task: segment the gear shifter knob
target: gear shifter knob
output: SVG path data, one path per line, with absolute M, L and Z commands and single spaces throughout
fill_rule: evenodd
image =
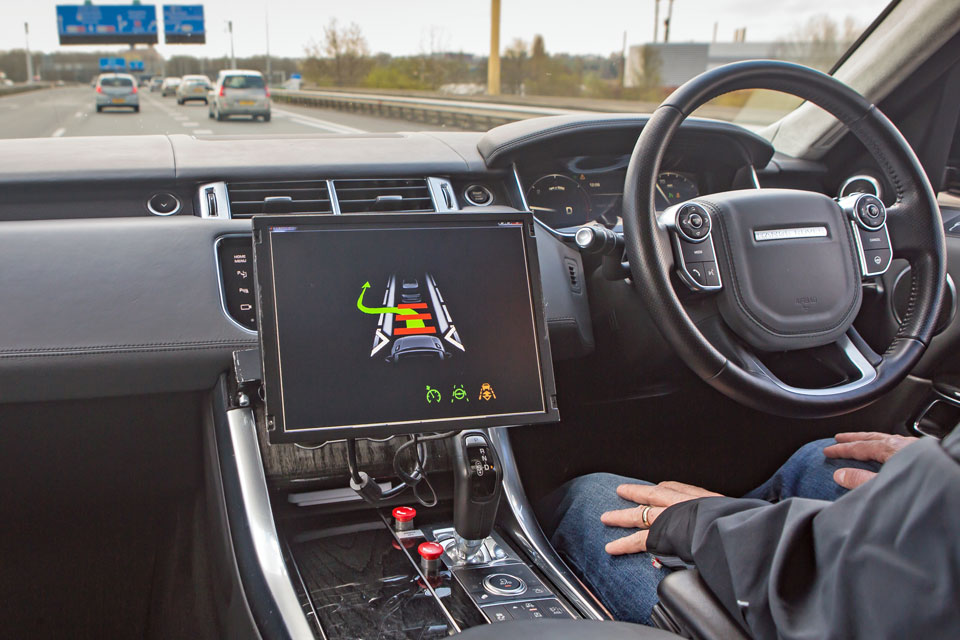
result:
M 461 559 L 468 560 L 492 531 L 500 498 L 502 473 L 499 460 L 485 433 L 473 430 L 460 433 L 454 440 L 455 475 L 454 494 L 454 522 Z

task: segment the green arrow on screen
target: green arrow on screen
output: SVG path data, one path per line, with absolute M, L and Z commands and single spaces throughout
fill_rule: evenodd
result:
M 361 293 L 357 302 L 357 307 L 362 313 L 376 315 L 387 313 L 402 315 L 417 315 L 417 311 L 409 308 L 389 307 L 373 307 L 375 308 L 366 307 L 363 303 L 363 298 L 367 289 L 371 286 L 368 281 L 362 286 Z

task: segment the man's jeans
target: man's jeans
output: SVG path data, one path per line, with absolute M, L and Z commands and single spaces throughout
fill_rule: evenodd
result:
M 595 473 L 574 479 L 558 489 L 544 500 L 545 514 L 543 524 L 553 544 L 579 576 L 584 580 L 618 620 L 648 624 L 652 607 L 657 603 L 657 586 L 670 570 L 655 566 L 649 553 L 612 556 L 604 551 L 605 544 L 637 530 L 602 525 L 600 515 L 606 511 L 638 506 L 616 495 L 616 487 L 621 484 L 650 484 L 645 482 L 612 474 Z M 835 500 L 848 491 L 834 482 L 832 475 L 840 467 L 856 467 L 877 471 L 881 465 L 848 460 L 826 459 L 822 452 L 823 448 L 836 443 L 832 438 L 809 443 L 794 453 L 770 479 L 744 496 L 774 502 L 792 497 Z

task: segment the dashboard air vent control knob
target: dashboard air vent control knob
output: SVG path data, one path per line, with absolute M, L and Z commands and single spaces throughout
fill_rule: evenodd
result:
M 395 531 L 405 531 L 412 530 L 414 526 L 414 519 L 416 516 L 416 512 L 415 508 L 404 506 L 393 508 L 392 514 L 395 521 Z

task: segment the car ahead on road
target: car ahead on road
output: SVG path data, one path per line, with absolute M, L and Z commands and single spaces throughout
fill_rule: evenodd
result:
M 131 107 L 135 112 L 139 112 L 139 97 L 135 78 L 128 74 L 113 73 L 109 74 L 102 74 L 98 77 L 95 89 L 96 95 L 96 112 L 102 112 L 105 107 Z
M 271 118 L 271 110 L 270 95 L 262 74 L 257 71 L 239 70 L 233 69 L 220 72 L 209 103 L 208 116 L 221 121 L 236 115 L 249 115 L 254 119 L 261 118 L 267 123 Z
M 439 339 L 433 336 L 414 335 L 397 338 L 393 345 L 390 355 L 386 357 L 386 362 L 397 362 L 402 359 L 418 358 L 423 357 L 445 359 L 450 356 Z
M 211 84 L 209 78 L 204 75 L 184 75 L 176 91 L 177 100 L 178 104 L 182 105 L 188 101 L 193 100 L 202 100 L 204 104 L 208 104 L 208 94 L 211 88 Z
M 160 90 L 163 84 L 164 80 L 163 76 L 154 76 L 150 81 L 149 86 L 150 92 L 156 92 Z
M 161 93 L 162 97 L 167 97 L 176 94 L 178 88 L 181 83 L 181 77 L 168 77 L 163 80 L 161 87 Z

